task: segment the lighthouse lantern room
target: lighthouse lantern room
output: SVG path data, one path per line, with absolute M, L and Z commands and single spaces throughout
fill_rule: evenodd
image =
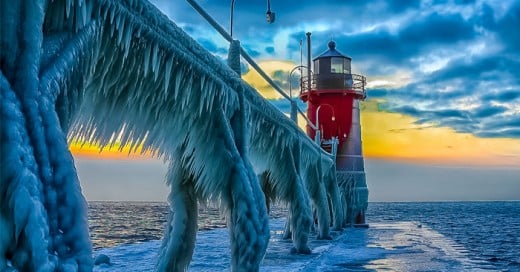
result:
M 334 41 L 329 41 L 328 50 L 313 59 L 313 73 L 309 72 L 307 76 L 302 78 L 300 98 L 308 104 L 307 116 L 310 122 L 307 126 L 307 135 L 318 142 L 323 149 L 336 155 L 336 164 L 338 183 L 347 204 L 347 219 L 350 224 L 356 226 L 365 226 L 365 212 L 367 207 L 368 197 L 362 152 L 359 101 L 365 99 L 366 95 L 365 89 L 366 79 L 363 75 L 351 74 L 351 58 L 339 52 Z M 310 56 L 310 32 L 307 36 Z M 310 57 L 307 63 L 310 67 Z

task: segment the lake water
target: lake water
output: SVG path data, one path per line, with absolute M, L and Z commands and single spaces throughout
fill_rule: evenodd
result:
M 448 255 L 462 254 L 473 263 L 477 263 L 477 268 L 481 262 L 481 267 L 487 271 L 520 271 L 520 202 L 412 202 L 408 203 L 370 203 L 367 213 L 367 221 L 378 229 L 383 229 L 388 226 L 417 226 L 442 236 L 443 243 L 450 242 L 449 249 L 454 252 L 444 252 Z M 169 209 L 167 203 L 129 202 L 90 202 L 89 218 L 92 241 L 96 250 L 128 244 L 133 244 L 158 240 L 162 238 L 164 227 Z M 200 207 L 199 226 L 202 232 L 225 227 L 225 221 L 215 207 Z M 274 218 L 283 218 L 286 210 L 282 207 L 275 207 L 270 215 Z M 426 235 L 418 238 L 423 239 L 439 239 L 435 235 L 431 236 Z M 344 242 L 349 242 L 348 236 Z

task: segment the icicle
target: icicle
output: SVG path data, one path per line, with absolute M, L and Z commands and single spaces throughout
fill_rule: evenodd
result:
M 157 66 L 154 72 L 154 82 L 156 82 L 159 76 L 159 71 L 162 61 L 161 59 L 160 61 L 156 61 L 156 64 Z M 161 55 L 156 57 L 162 59 Z M 158 46 L 153 47 L 155 48 Z
M 62 29 L 63 27 L 63 10 L 58 8 L 54 8 L 52 12 L 53 16 L 52 25 L 53 25 L 53 29 Z
M 86 25 L 87 19 L 87 9 L 86 5 L 82 0 L 80 4 L 81 9 L 82 21 L 82 25 L 81 25 L 82 27 Z
M 206 78 L 205 76 L 201 76 L 200 82 L 201 86 L 200 84 L 200 90 L 203 92 L 201 93 L 205 93 L 205 90 L 204 92 Z
M 67 19 L 69 18 L 71 6 L 72 4 L 72 0 L 66 0 L 65 13 Z M 60 17 L 56 17 L 54 18 L 58 18 Z
M 176 72 L 175 82 L 174 97 L 177 97 L 180 90 L 180 86 L 183 74 L 183 68 L 179 69 L 177 73 Z
M 204 98 L 207 98 L 203 100 L 204 102 L 205 110 L 208 111 L 209 111 L 210 107 L 209 101 L 208 101 L 207 97 Z M 208 82 L 207 86 L 208 90 L 213 90 L 214 88 L 214 84 L 212 82 Z
M 81 27 L 81 22 L 84 20 L 81 17 L 81 13 L 80 9 L 81 7 L 77 5 L 73 6 L 75 7 L 74 22 L 74 26 L 75 32 L 78 32 Z
M 181 100 L 181 111 L 184 112 L 186 104 L 187 97 L 186 99 L 186 97 L 182 97 Z
M 114 21 L 115 13 L 112 7 L 110 5 L 108 9 L 109 10 L 108 12 L 110 16 L 110 23 L 113 27 Z
M 157 68 L 158 62 L 157 64 L 158 52 L 158 46 L 156 42 L 153 47 L 152 58 L 152 70 L 154 73 L 157 72 Z
M 121 47 L 122 47 L 121 43 L 124 32 L 125 25 L 122 21 L 121 23 L 121 19 L 122 15 L 118 16 L 118 20 L 116 26 L 118 31 L 117 36 L 117 44 Z
M 91 16 L 94 15 L 93 12 L 93 5 L 94 5 L 93 1 L 89 1 L 84 3 L 86 6 L 87 13 L 91 15 Z M 95 17 L 98 17 L 99 15 L 100 9 L 97 9 L 96 11 L 97 13 Z
M 129 26 L 126 27 L 127 31 L 125 32 L 124 45 L 124 50 L 123 58 L 125 59 L 127 58 L 129 53 L 130 53 L 130 50 L 132 42 L 132 34 L 131 27 Z
M 173 61 L 172 57 L 169 57 L 166 63 L 165 76 L 164 82 L 165 88 L 165 96 L 168 92 L 168 88 L 171 74 L 171 72 Z
M 205 102 L 206 98 L 204 96 L 199 103 L 198 112 L 199 116 L 202 116 L 202 114 L 205 108 L 206 108 L 205 106 Z
M 125 27 L 124 48 L 124 58 L 126 59 L 127 56 L 129 52 L 131 45 L 132 31 L 132 27 L 133 26 L 129 25 Z
M 115 23 L 116 29 L 119 30 L 121 29 L 122 19 L 122 14 L 121 16 L 118 12 L 115 19 L 116 20 Z
M 144 75 L 146 76 L 148 74 L 149 68 L 150 59 L 151 51 L 151 45 L 149 44 L 147 45 L 145 45 L 144 64 Z
M 107 21 L 108 9 L 109 8 L 106 7 L 102 8 L 101 13 L 102 11 L 101 16 L 103 20 L 103 21 Z
M 110 27 L 110 37 L 112 38 L 114 36 L 115 30 L 116 28 L 114 24 L 111 24 Z

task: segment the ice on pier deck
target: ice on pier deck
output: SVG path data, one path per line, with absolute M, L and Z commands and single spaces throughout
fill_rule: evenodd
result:
M 286 272 L 295 271 L 494 271 L 489 263 L 473 260 L 468 256 L 467 251 L 464 247 L 428 227 L 416 222 L 372 223 L 368 229 L 349 228 L 340 233 L 335 233 L 332 241 L 311 239 L 310 245 L 313 250 L 312 255 L 301 255 L 289 254 L 292 242 L 281 239 L 284 225 L 284 219 L 271 220 L 271 240 L 260 269 L 262 271 L 282 271 Z M 189 271 L 228 271 L 230 258 L 228 234 L 226 228 L 198 232 L 194 256 Z M 143 243 L 128 245 L 96 251 L 94 255 L 105 254 L 111 258 L 112 266 L 105 265 L 96 266 L 94 270 L 98 272 L 105 271 L 153 271 L 157 258 L 156 254 L 160 245 L 160 240 Z

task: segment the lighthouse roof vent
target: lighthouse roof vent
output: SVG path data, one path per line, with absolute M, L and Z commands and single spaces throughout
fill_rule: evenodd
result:
M 312 60 L 314 60 L 323 58 L 338 57 L 346 58 L 350 60 L 351 60 L 351 58 L 343 54 L 337 50 L 336 49 L 336 44 L 332 39 L 328 44 L 328 50 L 323 53 L 317 57 Z

